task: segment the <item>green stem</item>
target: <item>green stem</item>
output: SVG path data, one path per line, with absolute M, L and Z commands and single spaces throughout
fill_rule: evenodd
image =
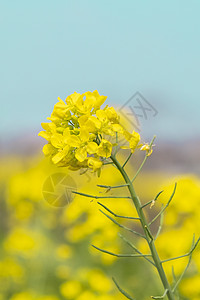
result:
M 155 246 L 154 241 L 150 232 L 150 229 L 142 208 L 142 206 L 138 197 L 137 196 L 132 183 L 128 175 L 124 169 L 118 161 L 115 156 L 111 156 L 111 159 L 118 169 L 123 177 L 126 183 L 130 193 L 133 202 L 137 211 L 142 226 L 152 255 L 153 260 L 163 285 L 164 289 L 167 290 L 167 296 L 169 300 L 175 300 L 175 298 L 170 285 L 167 278 L 163 268 L 162 263 L 160 259 Z
M 136 173 L 132 179 L 131 182 L 133 182 L 136 178 L 140 172 L 148 157 L 153 145 L 154 139 L 155 141 L 156 136 L 155 135 L 150 143 L 149 147 L 149 151 L 147 152 L 143 161 Z
M 132 183 L 134 181 L 140 172 L 147 159 L 148 156 L 146 154 L 145 157 L 142 163 L 134 176 L 131 181 Z

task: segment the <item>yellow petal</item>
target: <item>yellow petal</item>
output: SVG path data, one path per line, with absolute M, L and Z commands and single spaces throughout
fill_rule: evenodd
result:
M 86 111 L 87 112 L 89 113 L 92 109 L 94 106 L 94 104 L 96 100 L 95 96 L 90 92 L 86 92 L 84 95 L 86 98 L 84 102 L 84 106 Z
M 58 152 L 55 156 L 52 157 L 52 162 L 55 164 L 59 163 L 68 153 L 69 151 L 69 146 L 66 146 L 63 150 Z
M 51 140 L 51 144 L 56 148 L 61 148 L 63 145 L 63 136 L 60 134 L 56 133 L 52 135 Z
M 102 124 L 96 117 L 92 116 L 90 116 L 88 120 L 92 122 L 98 130 L 99 129 L 100 129 Z
M 112 125 L 113 131 L 120 133 L 123 133 L 123 127 L 119 124 L 114 124 Z
M 119 121 L 119 117 L 114 108 L 112 107 L 107 107 L 105 110 L 105 112 L 109 120 L 113 122 L 117 122 Z
M 87 157 L 87 152 L 85 148 L 86 147 L 81 147 L 83 148 L 78 148 L 75 153 L 75 155 L 76 159 L 80 162 L 83 162 Z
M 55 150 L 55 148 L 50 144 L 46 144 L 45 146 L 44 144 L 43 151 L 44 155 L 47 156 L 51 155 Z
M 127 141 L 129 141 L 130 140 L 132 136 L 131 133 L 130 133 L 126 130 L 124 130 L 123 133 L 124 136 Z
M 102 104 L 104 103 L 107 98 L 107 96 L 102 96 L 104 95 L 100 96 L 97 90 L 94 90 L 92 94 L 94 95 L 96 99 L 94 107 L 94 109 L 99 109 Z
M 132 153 L 134 152 L 137 147 L 138 144 L 140 140 L 140 136 L 137 132 L 133 132 L 132 135 L 131 139 L 129 141 L 129 145 Z
M 60 103 L 62 103 L 62 106 L 63 104 L 66 105 L 64 101 L 59 97 L 57 98 Z
M 97 152 L 98 146 L 95 142 L 89 142 L 87 145 L 87 150 L 88 154 L 93 154 Z
M 43 137 L 44 138 L 48 141 L 50 141 L 51 137 L 51 133 L 44 131 L 40 131 L 38 135 L 39 136 Z
M 63 141 L 66 145 L 68 142 L 68 140 L 71 135 L 70 133 L 70 129 L 69 128 L 65 128 L 63 132 Z
M 111 156 L 112 148 L 112 144 L 108 141 L 104 139 L 102 139 L 97 151 L 97 154 L 102 157 L 106 157 L 107 158 Z
M 89 115 L 82 115 L 82 116 L 78 118 L 78 122 L 80 126 L 80 127 L 85 125 L 85 124 L 88 119 Z
M 79 135 L 81 140 L 84 142 L 88 141 L 90 136 L 88 130 L 89 129 L 85 126 L 83 127 L 81 127 L 80 130 L 80 134 Z
M 81 142 L 78 136 L 74 135 L 70 135 L 70 136 L 67 141 L 68 145 L 70 145 L 72 147 L 79 147 L 81 143 Z
M 56 128 L 56 125 L 53 123 L 49 123 L 45 122 L 47 123 L 41 123 L 41 125 L 44 130 L 48 130 L 53 131 L 54 130 L 55 132 Z
M 100 167 L 101 169 L 102 163 L 99 159 L 93 157 L 89 157 L 91 158 L 88 158 L 88 167 L 92 169 L 94 170 L 92 171 L 95 171 L 99 169 Z
M 87 120 L 87 123 L 86 121 L 85 125 L 90 133 L 92 133 L 96 132 L 96 127 L 94 122 L 90 120 Z
M 107 121 L 107 117 L 105 112 L 102 110 L 97 110 L 96 113 L 97 118 L 102 122 L 106 122 Z

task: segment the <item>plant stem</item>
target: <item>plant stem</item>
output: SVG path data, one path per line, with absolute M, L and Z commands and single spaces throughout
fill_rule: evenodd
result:
M 124 169 L 118 161 L 115 156 L 111 156 L 111 159 L 118 169 L 123 177 L 126 183 L 130 193 L 133 202 L 137 211 L 143 229 L 152 255 L 152 257 L 165 290 L 167 290 L 166 294 L 169 300 L 175 300 L 175 298 L 170 285 L 167 278 L 160 259 L 155 246 L 154 241 L 150 232 L 150 227 L 149 229 L 148 223 L 142 209 L 142 206 L 138 197 L 137 196 L 132 183 L 128 175 Z

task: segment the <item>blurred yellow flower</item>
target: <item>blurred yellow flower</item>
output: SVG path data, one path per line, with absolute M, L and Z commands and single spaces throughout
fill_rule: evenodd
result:
M 57 297 L 52 295 L 44 295 L 46 296 L 37 297 L 37 299 L 35 300 L 61 300 Z
M 22 227 L 15 227 L 10 233 L 5 240 L 3 244 L 4 249 L 9 253 L 14 254 L 20 255 L 26 257 L 30 257 L 36 255 L 39 250 L 44 246 L 46 240 L 44 236 L 41 233 L 32 231 L 28 229 L 26 229 Z
M 185 278 L 183 282 L 182 282 L 180 286 L 180 290 L 182 293 L 184 295 L 190 299 L 193 299 L 198 296 L 199 298 L 197 298 L 195 299 L 200 299 L 200 281 L 200 277 L 198 273 L 196 276 L 193 276 L 189 278 Z
M 28 292 L 21 292 L 19 293 L 18 293 L 11 297 L 9 300 L 36 300 L 36 299 L 33 295 L 32 293 Z
M 61 265 L 57 267 L 56 270 L 56 276 L 62 279 L 66 279 L 65 280 L 69 278 L 71 270 L 70 267 L 69 267 L 65 265 Z
M 56 253 L 58 257 L 58 258 L 65 259 L 69 258 L 70 256 L 71 258 L 72 253 L 71 249 L 68 245 L 62 244 L 56 249 Z
M 91 287 L 94 291 L 97 291 L 101 293 L 106 293 L 106 294 L 110 291 L 112 287 L 112 283 L 105 275 L 102 271 L 98 270 L 91 270 L 88 275 L 88 281 Z M 98 285 L 97 283 L 98 281 Z
M 87 290 L 83 292 L 82 291 L 81 295 L 78 296 L 76 300 L 94 300 L 98 299 L 96 295 L 92 292 L 89 290 L 87 292 Z
M 14 258 L 8 257 L 4 258 L 4 260 L 0 261 L 0 277 L 2 281 L 2 278 L 7 278 L 7 279 L 11 278 L 15 281 L 19 281 L 22 279 L 23 279 L 25 272 L 23 271 L 25 271 L 20 264 L 15 261 Z
M 70 280 L 64 283 L 60 286 L 60 291 L 63 296 L 67 299 L 75 299 L 80 293 L 82 289 L 80 282 L 76 280 Z

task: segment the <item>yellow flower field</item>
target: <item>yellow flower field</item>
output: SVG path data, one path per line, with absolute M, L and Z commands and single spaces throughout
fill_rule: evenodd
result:
M 116 277 L 124 288 L 135 297 L 139 299 L 148 299 L 149 294 L 161 293 L 159 280 L 153 268 L 143 258 L 118 258 L 101 253 L 91 247 L 91 243 L 114 253 L 131 253 L 131 249 L 118 237 L 118 232 L 125 235 L 142 251 L 146 251 L 146 246 L 139 237 L 125 232 L 101 214 L 97 201 L 77 195 L 69 205 L 59 208 L 49 205 L 44 199 L 42 193 L 42 186 L 47 177 L 56 172 L 57 168 L 39 155 L 25 160 L 19 157 L 9 157 L 9 162 L 5 160 L 1 162 L 1 218 L 0 222 L 1 246 L 0 275 L 1 279 L 0 290 L 0 299 L 22 300 L 37 299 L 45 300 L 68 299 L 122 299 L 123 297 L 116 289 L 112 280 L 112 276 Z M 166 203 L 176 180 L 177 190 L 173 200 L 165 214 L 162 232 L 157 241 L 159 253 L 163 259 L 184 254 L 189 251 L 192 241 L 193 232 L 197 237 L 200 233 L 199 222 L 200 213 L 198 208 L 200 204 L 200 180 L 194 176 L 183 176 L 167 179 L 164 174 L 153 172 L 143 172 L 138 178 L 135 184 L 142 202 L 146 202 L 154 197 L 158 191 L 164 190 L 156 204 L 151 209 L 146 207 L 146 213 L 151 215 L 160 209 L 162 203 Z M 79 192 L 101 195 L 102 190 L 95 184 L 105 184 L 114 185 L 122 183 L 118 172 L 113 169 L 110 177 L 111 167 L 106 165 L 103 170 L 100 178 L 94 175 L 79 174 L 79 171 L 72 173 L 65 168 L 61 171 L 75 177 Z M 180 290 L 184 299 L 200 299 L 199 279 L 200 259 L 199 249 L 197 248 L 193 255 L 192 262 L 180 286 Z M 135 210 L 130 200 L 126 199 L 104 199 L 100 202 L 119 214 L 135 216 Z M 173 262 L 175 273 L 178 277 L 187 263 L 188 258 L 183 258 Z M 134 229 L 138 226 L 136 221 L 122 221 L 121 223 Z M 171 281 L 172 279 L 171 272 L 172 262 L 164 265 Z M 158 222 L 153 229 L 156 233 L 158 226 Z M 143 182 L 147 182 L 145 190 L 143 188 Z M 145 280 L 147 283 L 144 290 L 143 284 Z M 112 191 L 112 196 L 117 193 Z

